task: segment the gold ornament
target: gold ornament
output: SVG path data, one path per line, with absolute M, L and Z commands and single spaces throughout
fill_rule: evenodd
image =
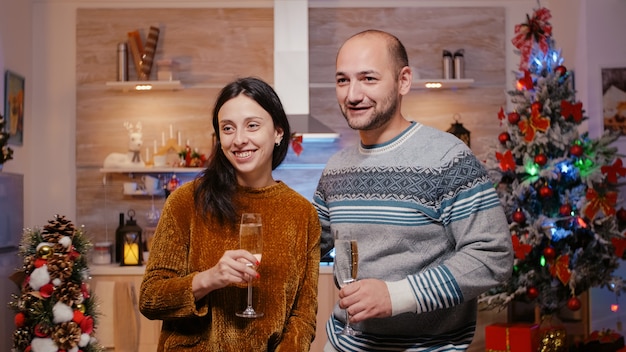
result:
M 47 245 L 44 245 L 40 247 L 37 252 L 40 258 L 47 259 L 53 252 L 52 247 Z
M 78 303 L 80 304 L 76 304 L 76 309 L 80 311 L 80 312 L 84 314 L 86 310 L 86 307 L 82 304 Z
M 567 333 L 564 327 L 560 322 L 559 319 L 551 315 L 544 315 L 541 320 L 540 329 L 540 345 L 539 352 L 565 352 L 568 350 L 567 345 Z

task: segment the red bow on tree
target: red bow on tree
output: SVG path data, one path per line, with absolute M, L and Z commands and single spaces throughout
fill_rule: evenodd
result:
M 623 177 L 626 176 L 626 168 L 623 167 L 622 160 L 618 158 L 614 163 L 613 165 L 609 166 L 602 166 L 601 168 L 601 172 L 607 176 L 607 181 L 612 184 L 617 183 L 617 176 L 618 174 Z
M 614 237 L 610 239 L 612 243 L 615 248 L 615 255 L 621 259 L 626 249 L 626 238 L 620 238 Z
M 616 213 L 615 206 L 617 202 L 617 198 L 618 194 L 612 191 L 607 192 L 603 195 L 598 194 L 595 190 L 591 188 L 587 190 L 586 197 L 589 202 L 586 206 L 584 210 L 584 214 L 588 219 L 593 220 L 600 209 L 607 216 L 613 215 Z
M 573 120 L 577 123 L 581 122 L 582 118 L 582 102 L 578 102 L 574 104 L 562 99 L 561 104 L 561 116 L 567 120 L 571 116 Z
M 515 161 L 510 150 L 507 150 L 504 154 L 497 152 L 496 153 L 496 157 L 497 159 L 500 163 L 500 168 L 504 171 L 515 171 L 516 165 Z
M 564 285 L 568 283 L 571 277 L 571 272 L 569 268 L 569 255 L 565 254 L 566 255 L 559 256 L 555 261 L 551 263 L 549 268 L 550 272 L 553 277 L 557 277 Z
M 519 127 L 524 136 L 525 141 L 529 143 L 533 141 L 536 131 L 546 132 L 550 125 L 550 119 L 546 117 L 542 116 L 538 110 L 533 108 L 531 116 L 529 119 L 520 121 Z
M 514 251 L 515 258 L 523 260 L 531 252 L 532 248 L 532 246 L 528 244 L 524 244 L 520 243 L 520 241 L 517 235 L 512 235 L 511 238 Z
M 515 47 L 519 49 L 521 54 L 520 69 L 527 68 L 529 59 L 531 54 L 534 42 L 538 43 L 539 47 L 545 55 L 549 47 L 547 39 L 551 34 L 552 27 L 548 21 L 551 17 L 550 11 L 545 8 L 540 8 L 535 10 L 532 18 L 527 15 L 527 22 L 515 26 L 515 35 L 512 41 Z

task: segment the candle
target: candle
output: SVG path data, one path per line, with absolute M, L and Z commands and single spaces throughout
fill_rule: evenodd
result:
M 182 142 L 182 138 L 181 131 L 178 131 L 177 134 L 177 144 L 180 146 Z
M 186 141 L 186 145 L 189 146 L 190 146 L 190 141 L 188 138 Z
M 150 151 L 149 147 L 146 147 L 146 158 L 145 160 L 146 162 L 150 160 Z
M 139 248 L 137 243 L 125 243 L 124 245 L 123 258 L 124 264 L 129 265 L 137 265 L 139 262 Z
M 170 123 L 169 128 L 169 138 L 172 139 L 173 137 L 173 127 Z
M 162 146 L 165 146 L 165 132 L 162 132 Z
M 153 148 L 154 155 L 155 154 L 157 153 L 157 142 L 155 138 Z

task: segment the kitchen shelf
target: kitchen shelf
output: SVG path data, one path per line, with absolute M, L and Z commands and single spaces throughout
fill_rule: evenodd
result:
M 432 90 L 441 89 L 457 89 L 468 88 L 474 83 L 474 79 L 420 79 L 412 81 L 412 89 L 434 89 Z
M 129 91 L 133 91 L 135 90 L 140 91 L 153 90 L 179 90 L 183 88 L 181 81 L 177 80 L 171 81 L 167 81 L 151 80 L 149 81 L 114 81 L 106 82 L 106 86 L 110 89 L 114 90 Z

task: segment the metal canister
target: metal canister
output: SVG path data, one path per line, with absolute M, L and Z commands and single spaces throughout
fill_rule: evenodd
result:
M 117 45 L 117 81 L 128 81 L 128 57 L 127 42 L 122 42 Z
M 464 73 L 464 65 L 465 67 L 464 58 L 464 49 L 460 49 L 455 52 L 453 56 L 454 66 L 454 78 L 456 79 L 460 79 L 464 78 L 465 74 Z
M 453 76 L 453 59 L 452 54 L 451 52 L 447 50 L 443 50 L 442 62 L 443 66 L 442 75 L 443 73 L 443 79 L 451 79 Z

